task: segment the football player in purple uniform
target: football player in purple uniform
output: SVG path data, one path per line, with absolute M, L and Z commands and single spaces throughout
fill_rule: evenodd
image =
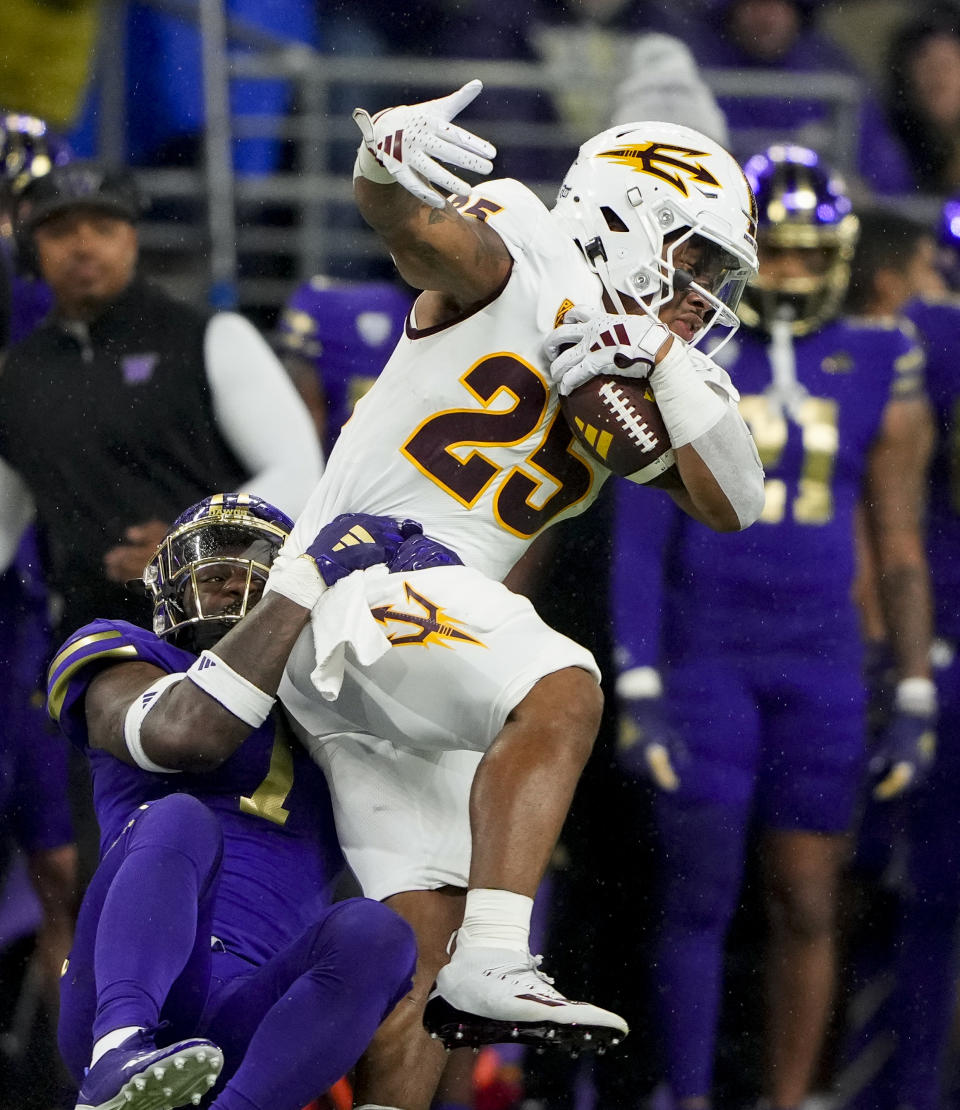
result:
M 53 307 L 53 297 L 49 286 L 25 268 L 22 246 L 14 240 L 13 211 L 15 197 L 32 181 L 49 173 L 54 167 L 67 164 L 73 156 L 69 146 L 61 139 L 51 134 L 43 120 L 28 115 L 9 113 L 0 116 L 0 259 L 9 284 L 9 305 L 4 307 L 7 326 L 0 330 L 0 346 L 6 346 L 19 341 L 32 331 Z
M 387 907 L 363 898 L 330 904 L 329 890 L 341 867 L 325 782 L 274 705 L 276 688 L 289 651 L 328 588 L 352 570 L 382 562 L 399 571 L 458 560 L 420 534 L 419 524 L 361 515 L 339 518 L 321 529 L 306 559 L 274 561 L 292 523 L 283 513 L 252 495 L 220 493 L 190 508 L 176 520 L 143 575 L 155 605 L 153 633 L 122 621 L 96 620 L 71 636 L 49 666 L 48 711 L 90 761 L 103 855 L 80 912 L 73 949 L 64 971 L 59 1035 L 62 1055 L 80 1086 L 78 1110 L 161 1110 L 202 1101 L 223 1067 L 226 1082 L 211 1104 L 221 1110 L 298 1110 L 351 1068 L 381 1021 L 409 987 L 416 947 L 409 927 Z
M 276 350 L 310 410 L 326 453 L 330 452 L 344 423 L 349 419 L 355 405 L 378 376 L 401 336 L 413 298 L 393 282 L 341 282 L 319 275 L 299 285 L 287 301 L 280 318 L 275 337 Z
M 664 850 L 662 928 L 658 959 L 669 1079 L 678 1108 L 710 1107 L 715 1037 L 721 998 L 724 940 L 739 897 L 750 818 L 758 820 L 770 927 L 766 1095 L 775 1110 L 801 1105 L 814 1076 L 834 990 L 836 888 L 865 766 L 865 699 L 861 676 L 862 644 L 851 588 L 854 572 L 853 521 L 860 504 L 879 551 L 881 588 L 898 668 L 897 711 L 875 757 L 877 795 L 895 796 L 923 760 L 937 705 L 929 668 L 930 604 L 921 525 L 931 427 L 922 387 L 923 354 L 912 337 L 896 323 L 838 318 L 858 226 L 842 184 L 805 148 L 775 147 L 745 164 L 759 207 L 760 272 L 740 303 L 745 326 L 718 357 L 738 384 L 741 412 L 751 428 L 766 469 L 766 506 L 755 528 L 722 541 L 683 518 L 655 524 L 655 512 L 622 513 L 618 543 L 618 633 L 636 664 L 665 665 L 666 704 L 658 702 L 655 671 L 628 668 L 617 687 L 644 734 L 633 750 L 658 783 L 657 820 Z M 661 571 L 645 556 L 658 529 L 663 535 Z M 663 613 L 645 621 L 664 577 Z M 662 643 L 645 642 L 646 630 L 660 627 Z M 659 722 L 673 720 L 675 735 Z
M 44 904 L 44 924 L 37 941 L 37 952 L 49 990 L 51 1013 L 55 1013 L 58 969 L 70 944 L 76 889 L 77 855 L 67 793 L 67 763 L 62 738 L 51 741 L 40 696 L 45 662 L 49 655 L 47 606 L 36 533 L 30 526 L 10 554 L 13 563 L 0 576 L 0 717 L 6 724 L 0 744 L 0 803 L 6 828 L 29 856 L 32 879 Z M 35 327 L 52 306 L 52 295 L 45 283 L 28 278 L 18 270 L 12 216 L 14 191 L 72 157 L 67 145 L 50 134 L 43 120 L 24 114 L 0 114 L 0 351 Z M 15 910 L 9 903 L 3 911 Z
M 891 1049 L 884 1067 L 870 1071 L 872 1081 L 843 1104 L 851 1110 L 937 1110 L 942 1105 L 945 1062 L 956 998 L 957 925 L 960 920 L 960 813 L 956 804 L 956 785 L 960 778 L 960 749 L 947 741 L 938 748 L 935 769 L 894 814 L 878 813 L 875 805 L 867 811 L 861 852 L 867 864 L 880 860 L 902 880 L 892 884 L 886 874 L 880 877 L 882 903 L 889 904 L 892 885 L 898 893 L 896 925 L 892 931 L 877 930 L 875 914 L 863 926 L 863 943 L 854 952 L 859 989 L 875 990 L 883 980 L 862 969 L 867 960 L 880 961 L 872 970 L 895 985 L 867 1025 L 857 1028 L 854 1002 L 849 1008 L 849 1040 L 874 1058 L 881 1042 Z M 957 468 L 960 403 L 960 302 L 945 295 L 944 275 L 937 270 L 937 240 L 930 229 L 894 212 L 874 212 L 863 217 L 863 237 L 853 266 L 851 305 L 866 317 L 890 318 L 901 314 L 915 326 L 925 348 L 927 392 L 933 407 L 937 439 L 931 465 L 926 540 L 933 590 L 935 639 L 932 663 L 939 699 L 938 732 L 952 739 L 960 729 L 960 614 L 955 601 L 960 594 L 960 503 Z M 885 626 L 866 573 L 860 592 L 874 659 L 885 657 Z M 944 224 L 957 214 L 955 202 L 945 205 Z M 877 700 L 882 708 L 888 700 L 881 686 Z

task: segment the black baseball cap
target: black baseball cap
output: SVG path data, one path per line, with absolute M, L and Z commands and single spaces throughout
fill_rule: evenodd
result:
M 50 172 L 29 182 L 16 198 L 16 221 L 21 229 L 29 232 L 45 221 L 64 212 L 77 208 L 93 209 L 135 223 L 145 207 L 132 174 L 124 169 L 106 169 L 95 163 L 79 161 L 53 168 Z

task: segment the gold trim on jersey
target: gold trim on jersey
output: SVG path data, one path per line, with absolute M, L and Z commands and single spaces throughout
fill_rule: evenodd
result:
M 138 652 L 136 646 L 132 644 L 125 644 L 86 655 L 75 661 L 64 669 L 51 689 L 48 699 L 48 713 L 58 724 L 69 683 L 75 673 L 92 661 L 99 662 L 107 658 L 138 658 Z M 50 668 L 50 675 L 73 653 L 97 641 L 120 637 L 121 633 L 114 631 L 90 635 L 73 644 L 55 659 Z

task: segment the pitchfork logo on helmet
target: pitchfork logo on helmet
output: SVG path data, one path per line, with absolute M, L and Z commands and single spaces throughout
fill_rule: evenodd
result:
M 685 178 L 720 189 L 720 183 L 700 161 L 692 162 L 688 159 L 702 159 L 710 156 L 708 152 L 691 148 L 655 142 L 616 149 L 600 153 L 598 157 L 608 159 L 640 170 L 670 183 L 685 197 L 690 196 Z
M 692 290 L 711 306 L 704 328 L 691 342 L 695 345 L 718 324 L 731 336 L 739 325 L 735 310 L 747 282 L 756 272 L 756 210 L 753 194 L 738 163 L 722 146 L 691 128 L 663 122 L 635 122 L 613 127 L 586 142 L 564 180 L 553 214 L 566 232 L 574 239 L 617 311 L 625 311 L 623 297 L 630 298 L 652 317 L 680 291 Z M 700 253 L 702 274 L 680 271 L 673 260 L 679 245 L 692 240 L 705 249 Z
M 294 524 L 283 512 L 256 496 L 245 494 L 215 494 L 190 507 L 176 519 L 144 571 L 143 582 L 153 601 L 153 630 L 159 636 L 173 640 L 180 646 L 197 652 L 217 642 L 231 625 L 246 615 L 252 600 L 252 587 L 256 584 L 258 597 L 276 555 Z M 242 598 L 226 612 L 204 613 L 197 588 L 197 574 L 203 568 L 215 564 L 239 568 L 247 577 Z
M 851 263 L 859 233 L 859 223 L 842 179 L 825 166 L 814 150 L 792 145 L 775 145 L 749 159 L 744 168 L 757 199 L 761 251 L 799 251 L 808 259 L 807 275 L 770 278 L 762 270 L 750 283 L 741 304 L 741 317 L 748 326 L 769 331 L 777 320 L 789 321 L 793 335 L 800 336 L 814 332 L 839 313 L 849 284 Z

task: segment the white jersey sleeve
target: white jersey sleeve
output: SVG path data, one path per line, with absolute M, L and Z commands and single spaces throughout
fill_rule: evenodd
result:
M 559 409 L 543 348 L 544 339 L 574 303 L 600 303 L 601 287 L 578 251 L 534 193 L 515 180 L 484 183 L 457 204 L 465 218 L 484 219 L 500 235 L 515 261 L 506 283 L 490 301 L 446 325 L 419 330 L 410 322 L 377 382 L 357 406 L 331 454 L 326 470 L 290 539 L 295 550 L 307 547 L 320 527 L 339 513 L 357 511 L 417 519 L 426 532 L 456 550 L 465 563 L 496 579 L 503 577 L 538 533 L 550 523 L 579 512 L 592 502 L 608 473 L 578 447 Z

